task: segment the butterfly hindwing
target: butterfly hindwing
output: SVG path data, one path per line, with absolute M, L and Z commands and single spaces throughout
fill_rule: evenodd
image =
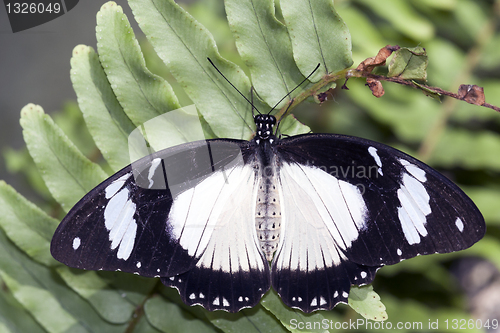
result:
M 196 250 L 195 256 L 198 260 L 195 267 L 181 275 L 162 279 L 163 283 L 177 288 L 184 302 L 189 305 L 200 304 L 210 310 L 222 309 L 227 311 L 236 312 L 242 308 L 255 306 L 266 291 L 270 288 L 269 273 L 269 265 L 260 251 L 254 223 L 255 201 L 257 193 L 257 176 L 251 162 L 225 170 L 225 174 L 214 174 L 190 190 L 180 194 L 173 206 L 171 218 L 183 222 L 183 237 L 187 239 L 200 239 L 200 250 Z M 190 211 L 182 209 L 175 211 L 177 203 L 182 207 L 195 207 Z M 191 236 L 201 232 L 210 236 L 201 238 Z M 200 227 L 201 221 L 207 221 L 204 225 Z
M 273 286 L 287 305 L 299 308 L 306 312 L 322 309 L 330 309 L 340 302 L 347 303 L 351 284 L 363 285 L 372 281 L 378 268 L 361 265 L 350 261 L 345 254 L 358 234 L 358 230 L 364 221 L 365 208 L 362 196 L 355 185 L 332 177 L 315 167 L 282 161 L 280 171 L 280 181 L 282 208 L 282 236 L 272 265 L 272 280 Z

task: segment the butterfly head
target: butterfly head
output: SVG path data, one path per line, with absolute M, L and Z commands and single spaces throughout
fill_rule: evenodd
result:
M 254 116 L 254 120 L 256 125 L 257 131 L 256 135 L 257 139 L 264 140 L 269 140 L 273 135 L 273 129 L 276 124 L 276 118 L 272 115 L 263 114 L 259 114 Z

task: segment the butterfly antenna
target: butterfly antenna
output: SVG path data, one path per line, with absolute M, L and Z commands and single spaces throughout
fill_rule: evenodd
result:
M 300 83 L 291 91 L 286 95 L 272 108 L 270 112 L 275 109 L 277 105 L 287 97 L 295 90 L 299 87 L 314 74 L 316 70 L 320 67 L 320 63 L 318 63 L 318 64 L 312 72 Z M 276 134 L 278 131 L 279 127 L 281 123 L 281 121 L 288 112 L 293 103 L 293 98 L 292 101 L 287 107 L 283 115 L 278 123 L 276 127 Z
M 210 63 L 223 78 L 239 93 L 252 107 L 252 112 L 253 114 L 253 109 L 257 110 L 257 111 L 260 115 L 261 113 L 255 106 L 252 101 L 251 101 L 236 88 L 222 73 L 215 65 L 211 60 L 211 59 L 207 57 L 207 58 Z
M 252 85 L 250 91 L 251 95 L 251 99 L 252 111 L 252 117 L 254 117 L 254 111 L 253 98 L 253 94 L 254 88 Z
M 312 72 L 302 81 L 293 89 L 281 99 L 277 102 L 269 112 L 269 113 L 274 110 L 277 106 L 278 105 L 294 91 L 297 89 L 314 74 L 319 67 L 320 67 L 320 63 L 318 63 L 318 64 Z M 287 110 L 285 111 L 288 111 L 288 107 Z M 286 115 L 286 112 L 285 113 Z

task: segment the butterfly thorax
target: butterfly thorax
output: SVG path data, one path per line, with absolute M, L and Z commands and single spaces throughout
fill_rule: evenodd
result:
M 264 145 L 264 141 L 268 141 L 269 143 L 273 143 L 276 139 L 273 133 L 273 128 L 276 123 L 276 118 L 271 115 L 262 114 L 260 115 L 255 115 L 254 119 L 256 126 L 256 131 L 255 142 L 260 145 Z
M 257 191 L 255 218 L 255 224 L 261 250 L 265 255 L 267 260 L 271 261 L 278 244 L 281 228 L 281 211 L 277 181 L 277 173 L 275 167 L 276 164 L 272 152 L 272 145 L 277 140 L 273 133 L 273 127 L 276 123 L 275 117 L 268 115 L 257 115 L 255 119 L 257 130 L 255 141 L 259 146 L 259 166 L 260 180 Z

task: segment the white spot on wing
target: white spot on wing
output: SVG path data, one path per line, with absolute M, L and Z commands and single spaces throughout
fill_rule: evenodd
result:
M 217 306 L 220 305 L 219 297 L 216 297 L 213 302 L 212 304 Z
M 398 217 L 400 221 L 404 235 L 407 241 L 410 245 L 420 243 L 420 236 L 419 236 L 417 231 L 413 225 L 413 223 L 407 212 L 401 207 L 399 208 L 398 209 Z
M 137 268 L 140 268 L 141 266 L 141 262 L 137 262 L 136 265 Z
M 105 190 L 105 195 L 106 199 L 108 199 L 114 196 L 123 186 L 130 175 L 130 173 L 127 174 L 117 179 L 107 186 Z
M 315 296 L 312 300 L 312 301 L 310 305 L 311 306 L 317 306 L 317 299 Z
M 239 302 L 243 302 L 243 298 L 241 295 L 238 299 Z
M 378 171 L 380 175 L 383 175 L 382 167 L 382 163 L 380 158 L 377 153 L 377 149 L 376 148 L 371 146 L 368 149 L 369 154 L 373 157 L 378 167 Z
M 189 295 L 189 299 L 194 300 L 196 297 L 194 293 L 192 293 Z
M 348 298 L 349 294 L 348 292 L 344 291 L 342 295 L 344 298 Z
M 458 217 L 457 218 L 455 222 L 456 227 L 458 228 L 460 232 L 463 232 L 464 228 L 464 225 L 462 220 Z
M 361 278 L 363 278 L 363 279 L 367 277 L 367 273 L 364 271 L 363 270 L 360 274 Z
M 223 298 L 223 306 L 227 307 L 231 305 L 229 303 L 223 296 L 222 300 Z
M 422 183 L 417 179 L 404 172 L 403 174 L 401 187 L 397 192 L 398 199 L 400 200 L 401 205 L 398 209 L 398 216 L 406 239 L 410 245 L 420 243 L 420 235 L 425 237 L 427 235 L 427 231 L 425 227 L 426 222 L 426 216 L 431 213 L 431 208 L 429 203 L 430 197 Z
M 338 291 L 335 291 L 334 296 L 334 298 L 337 298 L 339 294 L 338 295 Z
M 148 177 L 149 183 L 148 188 L 150 188 L 152 187 L 154 183 L 153 179 L 152 179 L 157 168 L 160 164 L 161 163 L 161 159 L 160 158 L 156 158 L 152 160 L 150 169 L 149 169 L 148 173 Z
M 327 303 L 324 297 L 322 295 L 320 298 L 320 306 L 323 305 L 327 304 Z
M 129 257 L 133 249 L 137 229 L 137 225 L 133 217 L 137 206 L 128 198 L 129 194 L 129 190 L 127 188 L 123 188 L 110 199 L 104 211 L 105 228 L 109 231 L 109 239 L 111 242 L 111 249 L 114 250 L 119 246 L 117 256 L 117 258 L 127 260 Z
M 79 237 L 75 237 L 73 241 L 73 249 L 76 250 L 80 247 L 81 243 L 81 239 Z
M 401 249 L 398 248 L 397 251 L 397 253 L 400 257 L 402 254 L 402 253 Z
M 426 175 L 425 171 L 407 161 L 403 159 L 399 159 L 400 163 L 404 166 L 408 173 L 410 173 L 410 174 L 421 182 L 425 182 L 426 180 Z

